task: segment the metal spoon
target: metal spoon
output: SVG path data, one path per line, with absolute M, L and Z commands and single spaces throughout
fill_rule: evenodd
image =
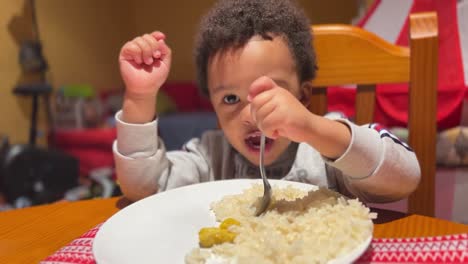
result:
M 269 205 L 271 201 L 272 192 L 271 190 L 271 186 L 268 181 L 265 171 L 264 166 L 264 157 L 265 141 L 265 137 L 263 133 L 261 134 L 260 147 L 260 162 L 259 164 L 260 172 L 263 182 L 264 190 L 264 194 L 262 198 L 261 197 L 260 205 L 257 207 L 255 215 L 259 216 L 265 212 Z

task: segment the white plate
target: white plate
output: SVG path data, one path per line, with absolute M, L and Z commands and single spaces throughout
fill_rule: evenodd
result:
M 214 215 L 210 209 L 210 205 L 213 201 L 217 201 L 226 195 L 240 193 L 254 183 L 261 183 L 261 180 L 237 179 L 210 182 L 186 186 L 157 194 L 146 198 L 130 205 L 118 212 L 104 223 L 100 228 L 94 240 L 93 247 L 94 256 L 98 264 L 155 263 L 184 263 L 184 256 L 194 248 L 198 246 L 198 232 L 200 228 L 217 225 Z M 367 248 L 371 240 L 370 236 L 365 242 L 358 246 L 353 251 L 346 255 L 334 260 L 328 263 L 349 263 L 357 259 Z M 289 185 L 306 190 L 314 189 L 315 186 L 302 183 L 281 180 L 270 180 L 271 185 L 282 187 Z

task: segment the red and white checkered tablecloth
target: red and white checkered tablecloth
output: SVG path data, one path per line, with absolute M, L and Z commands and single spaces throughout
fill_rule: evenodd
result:
M 432 237 L 408 238 L 373 239 L 369 248 L 360 258 L 356 263 L 468 263 L 468 233 L 463 234 Z M 95 264 L 96 262 L 92 253 L 92 248 L 93 240 L 101 225 L 98 225 L 45 259 L 41 264 L 62 264 L 66 263 L 75 264 Z

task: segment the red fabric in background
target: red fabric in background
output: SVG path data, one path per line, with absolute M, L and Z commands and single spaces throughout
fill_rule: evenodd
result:
M 202 96 L 197 87 L 193 82 L 173 82 L 167 81 L 161 88 L 168 96 L 172 98 L 179 112 L 184 112 L 207 111 L 214 111 L 209 100 L 207 97 Z
M 409 13 L 436 11 L 438 15 L 439 35 L 439 64 L 438 71 L 439 75 L 438 84 L 438 111 L 437 118 L 439 130 L 456 126 L 460 124 L 462 103 L 466 93 L 467 88 L 464 83 L 463 70 L 457 20 L 456 5 L 456 0 L 446 0 L 442 1 L 434 0 L 415 0 Z M 406 126 L 407 122 L 408 100 L 408 84 L 386 84 L 384 85 L 377 85 L 377 97 L 375 117 L 375 121 L 383 124 L 387 126 Z M 354 102 L 355 90 L 343 88 L 332 88 L 328 90 L 329 104 L 329 111 L 341 111 L 350 116 L 354 115 Z M 404 46 L 408 46 L 409 40 L 409 36 L 408 17 L 397 40 L 396 44 Z M 358 25 L 364 25 L 367 20 L 380 1 L 377 1 L 368 13 Z
M 104 167 L 109 167 L 114 168 L 114 163 L 112 149 L 113 142 L 116 138 L 116 128 L 101 128 L 99 129 L 67 130 L 61 130 L 55 131 L 54 142 L 54 146 L 73 156 L 79 160 L 79 165 L 80 175 L 87 177 L 92 170 Z

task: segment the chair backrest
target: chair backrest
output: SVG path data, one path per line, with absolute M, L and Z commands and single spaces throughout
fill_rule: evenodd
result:
M 413 148 L 420 163 L 422 177 L 419 187 L 408 199 L 408 212 L 433 216 L 435 209 L 435 200 L 436 138 L 437 134 L 436 121 L 437 84 L 438 68 L 438 41 L 437 18 L 436 13 L 427 13 L 411 14 L 410 19 L 410 48 L 403 47 L 392 44 L 365 30 L 347 25 L 322 25 L 312 26 L 314 37 L 314 47 L 316 51 L 318 69 L 316 78 L 313 82 L 312 96 L 310 110 L 317 114 L 326 114 L 327 107 L 326 87 L 353 84 L 357 85 L 355 109 L 356 113 L 354 121 L 358 124 L 364 124 L 373 122 L 373 117 L 375 101 L 375 85 L 382 83 L 409 83 L 408 99 L 409 103 L 408 112 L 409 145 Z

